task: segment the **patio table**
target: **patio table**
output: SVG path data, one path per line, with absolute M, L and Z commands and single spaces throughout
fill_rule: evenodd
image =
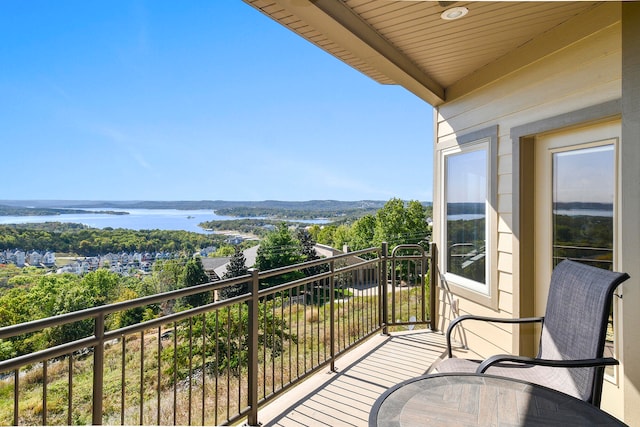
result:
M 518 380 L 482 374 L 455 374 L 448 373 L 421 376 L 408 380 L 389 389 L 377 399 L 370 413 L 369 427 L 412 426 L 533 426 L 624 426 L 625 424 L 595 406 L 560 392 L 538 385 Z

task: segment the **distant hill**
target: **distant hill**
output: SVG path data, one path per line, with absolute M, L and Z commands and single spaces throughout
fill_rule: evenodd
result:
M 278 201 L 274 200 L 258 201 L 227 201 L 217 200 L 211 201 L 207 200 L 197 201 L 103 201 L 69 200 L 0 200 L 1 205 L 17 207 L 42 208 L 76 208 L 103 209 L 107 208 L 128 209 L 181 209 L 185 210 L 200 209 L 213 209 L 211 210 L 238 208 L 269 209 L 307 211 L 323 211 L 332 212 L 344 210 L 354 210 L 371 209 L 376 210 L 382 207 L 387 201 L 368 200 L 354 201 L 320 200 L 302 201 Z M 424 205 L 431 205 L 429 201 Z
M 128 212 L 97 211 L 82 209 L 57 208 L 43 207 L 12 206 L 0 204 L 0 216 L 45 216 L 67 214 L 80 214 L 97 213 L 117 215 L 126 215 Z

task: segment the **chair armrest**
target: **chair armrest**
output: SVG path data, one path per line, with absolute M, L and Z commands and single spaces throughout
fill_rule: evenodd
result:
M 483 361 L 476 370 L 476 373 L 485 373 L 488 368 L 495 364 L 503 362 L 510 362 L 518 364 L 536 365 L 541 366 L 556 367 L 573 368 L 596 367 L 619 364 L 618 360 L 609 357 L 605 358 L 566 360 L 560 360 L 540 359 L 522 356 L 504 355 L 495 355 Z
M 543 322 L 544 317 L 517 318 L 515 319 L 490 317 L 470 315 L 465 315 L 455 318 L 449 325 L 446 334 L 448 354 L 450 358 L 454 356 L 452 355 L 451 336 L 454 329 L 457 325 L 463 321 L 468 320 L 476 320 L 489 322 L 496 323 L 506 323 L 517 324 L 526 323 Z

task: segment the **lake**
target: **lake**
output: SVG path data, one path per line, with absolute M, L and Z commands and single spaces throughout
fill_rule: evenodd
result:
M 604 210 L 582 209 L 558 209 L 553 211 L 555 215 L 578 216 L 586 216 L 607 217 L 613 217 L 613 209 L 609 210 Z
M 203 221 L 243 219 L 241 217 L 223 216 L 215 214 L 212 210 L 188 210 L 166 209 L 115 209 L 109 208 L 110 211 L 129 212 L 129 215 L 115 215 L 90 213 L 86 214 L 72 214 L 37 216 L 0 216 L 0 224 L 17 224 L 50 222 L 79 223 L 95 228 L 123 228 L 137 230 L 146 229 L 179 230 L 202 233 L 207 233 L 197 225 Z M 327 223 L 327 220 L 306 220 L 302 222 L 315 223 Z

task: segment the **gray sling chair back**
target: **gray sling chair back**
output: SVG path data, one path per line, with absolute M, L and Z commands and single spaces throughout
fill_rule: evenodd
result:
M 629 278 L 628 274 L 608 271 L 576 262 L 565 260 L 558 264 L 552 274 L 547 305 L 544 317 L 520 319 L 500 319 L 468 315 L 459 317 L 452 321 L 446 333 L 449 358 L 442 361 L 433 368 L 438 372 L 469 372 L 484 373 L 527 381 L 566 393 L 599 407 L 605 366 L 619 364 L 616 359 L 603 357 L 611 303 L 616 287 Z M 477 320 L 504 323 L 520 323 L 541 322 L 542 326 L 538 355 L 534 358 L 508 355 L 496 355 L 482 361 L 452 358 L 451 334 L 460 323 L 468 320 Z

